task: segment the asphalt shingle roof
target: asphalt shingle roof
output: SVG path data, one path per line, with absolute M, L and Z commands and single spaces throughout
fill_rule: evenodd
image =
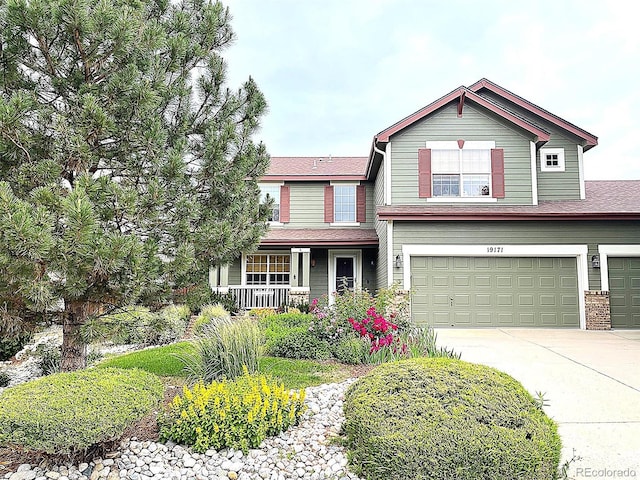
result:
M 377 207 L 377 213 L 380 219 L 402 218 L 409 219 L 474 219 L 526 219 L 543 218 L 547 219 L 588 218 L 596 217 L 600 219 L 617 218 L 640 219 L 640 180 L 619 180 L 614 181 L 585 181 L 585 200 L 574 200 L 540 201 L 538 205 L 505 205 L 495 204 L 489 205 L 467 204 L 448 205 L 436 204 L 381 206 Z

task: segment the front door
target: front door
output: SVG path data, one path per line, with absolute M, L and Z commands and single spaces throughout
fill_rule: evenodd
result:
M 352 290 L 354 287 L 354 265 L 355 261 L 354 257 L 346 257 L 338 256 L 336 257 L 335 274 L 335 289 L 340 295 L 346 289 Z

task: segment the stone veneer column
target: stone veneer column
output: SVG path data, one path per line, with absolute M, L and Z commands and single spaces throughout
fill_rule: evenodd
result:
M 586 326 L 586 330 L 610 330 L 611 327 L 609 291 L 585 291 Z

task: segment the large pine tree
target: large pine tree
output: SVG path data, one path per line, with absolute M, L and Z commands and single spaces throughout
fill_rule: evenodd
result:
M 264 146 L 251 141 L 267 103 L 251 78 L 235 92 L 225 86 L 225 64 L 220 54 L 233 38 L 228 11 L 221 3 L 199 0 L 0 0 L 0 330 L 6 335 L 58 308 L 64 334 L 62 368 L 69 371 L 85 366 L 86 349 L 79 331 L 88 318 L 111 308 L 136 302 L 157 301 L 171 289 L 204 277 L 208 266 L 228 263 L 242 251 L 254 248 L 265 230 L 267 211 L 259 206 L 258 178 L 264 173 L 269 159 Z

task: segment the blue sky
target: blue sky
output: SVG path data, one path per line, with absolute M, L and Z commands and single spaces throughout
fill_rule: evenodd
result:
M 267 98 L 269 109 L 256 140 L 263 140 L 272 156 L 367 156 L 375 134 L 461 85 L 470 85 L 483 76 L 599 137 L 599 145 L 585 154 L 585 179 L 640 179 L 640 156 L 637 145 L 640 122 L 640 35 L 636 18 L 622 1 L 564 0 L 546 1 L 376 0 L 227 0 L 236 37 L 234 45 L 223 53 L 229 68 L 229 86 L 236 88 L 251 75 Z

